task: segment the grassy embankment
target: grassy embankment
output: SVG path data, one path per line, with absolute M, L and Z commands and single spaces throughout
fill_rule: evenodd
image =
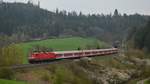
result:
M 0 84 L 28 84 L 24 82 L 12 81 L 14 80 L 8 80 L 0 79 Z
M 38 41 L 35 41 L 23 43 L 17 44 L 17 46 L 21 47 L 21 48 L 23 51 L 25 56 L 23 57 L 24 61 L 24 63 L 27 63 L 27 57 L 30 51 L 34 46 L 38 45 L 46 47 L 51 48 L 55 51 L 71 50 L 76 50 L 80 47 L 82 49 L 84 49 L 88 46 L 86 45 L 90 46 L 88 45 L 92 46 L 96 46 L 99 45 L 101 49 L 102 48 L 106 47 L 106 43 L 100 41 L 95 39 L 89 38 L 73 37 L 71 38 L 64 38 L 50 39 Z
M 150 84 L 150 79 L 146 81 L 145 80 L 144 84 Z
M 143 51 L 142 50 L 134 49 L 131 48 L 130 50 L 129 48 L 125 54 L 127 58 L 127 60 L 133 62 L 134 63 L 134 67 L 136 68 L 133 68 L 137 71 L 138 71 L 136 76 L 132 77 L 132 81 L 131 79 L 127 84 L 135 84 L 140 81 L 143 80 L 144 80 L 150 77 L 150 69 L 149 65 L 147 65 L 146 61 L 144 62 L 137 60 L 139 61 L 135 60 L 137 58 L 141 60 L 149 60 L 150 58 L 149 59 L 150 54 Z M 146 81 L 145 84 L 149 84 L 149 81 Z

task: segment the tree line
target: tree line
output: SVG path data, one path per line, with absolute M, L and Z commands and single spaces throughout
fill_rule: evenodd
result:
M 57 8 L 55 12 L 48 11 L 40 8 L 31 4 L 17 3 L 3 3 L 1 4 L 0 5 L 0 35 L 7 35 L 14 39 L 14 41 L 28 41 L 34 39 L 44 39 L 56 37 L 78 36 L 85 37 L 92 37 L 104 40 L 112 41 L 115 40 L 119 40 L 126 36 L 127 36 L 127 32 L 130 28 L 142 26 L 147 20 L 149 16 L 142 15 L 138 14 L 130 15 L 125 14 L 121 15 L 118 11 L 117 8 L 114 12 L 114 14 L 110 14 L 106 15 L 102 14 L 90 14 L 86 15 L 82 13 L 83 12 L 78 13 L 74 11 L 73 12 L 69 12 L 65 11 L 66 10 L 61 11 Z
M 128 41 L 132 42 L 134 48 L 137 48 L 145 51 L 148 52 L 150 51 L 150 17 L 149 20 L 144 26 L 140 27 L 135 27 L 131 30 L 128 32 L 130 33 L 128 37 L 129 37 L 128 40 Z

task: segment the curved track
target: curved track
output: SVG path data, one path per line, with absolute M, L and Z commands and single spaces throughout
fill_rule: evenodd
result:
M 72 61 L 70 60 L 65 60 L 67 59 L 63 60 L 58 60 L 45 63 L 31 64 L 26 64 L 14 65 L 8 68 L 14 69 L 18 69 L 27 68 L 31 68 L 43 66 L 47 66 L 51 64 L 63 63 L 67 61 L 67 63 Z
M 60 60 L 55 60 L 47 62 L 42 63 L 30 64 L 24 64 L 11 66 L 10 68 L 15 69 L 29 68 L 38 67 L 40 67 L 43 66 L 41 67 L 46 66 L 50 64 L 54 64 L 61 63 L 62 61 L 62 63 L 66 62 L 67 63 L 73 61 L 68 59 L 67 59 L 64 59 Z M 113 52 L 112 54 L 114 54 Z M 110 53 L 109 55 L 111 55 Z M 107 53 L 106 54 L 107 56 Z M 116 54 L 117 54 L 117 53 L 116 52 Z

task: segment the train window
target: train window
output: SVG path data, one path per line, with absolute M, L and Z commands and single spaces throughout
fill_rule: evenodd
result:
M 34 54 L 34 56 L 38 56 L 40 54 Z
M 74 53 L 74 55 L 81 55 L 83 53 Z
M 103 54 L 106 52 L 102 51 L 100 52 Z
M 57 54 L 57 56 L 63 56 L 63 54 Z
M 90 52 L 85 52 L 85 54 L 90 54 Z
M 98 52 L 93 51 L 95 52 L 91 52 L 95 54 Z
M 70 53 L 65 53 L 64 56 L 72 56 L 74 54 Z
M 98 53 L 102 53 L 102 51 L 98 51 Z

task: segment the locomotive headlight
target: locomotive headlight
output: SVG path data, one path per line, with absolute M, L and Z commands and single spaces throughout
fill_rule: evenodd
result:
M 29 57 L 29 59 L 34 59 L 36 57 Z

